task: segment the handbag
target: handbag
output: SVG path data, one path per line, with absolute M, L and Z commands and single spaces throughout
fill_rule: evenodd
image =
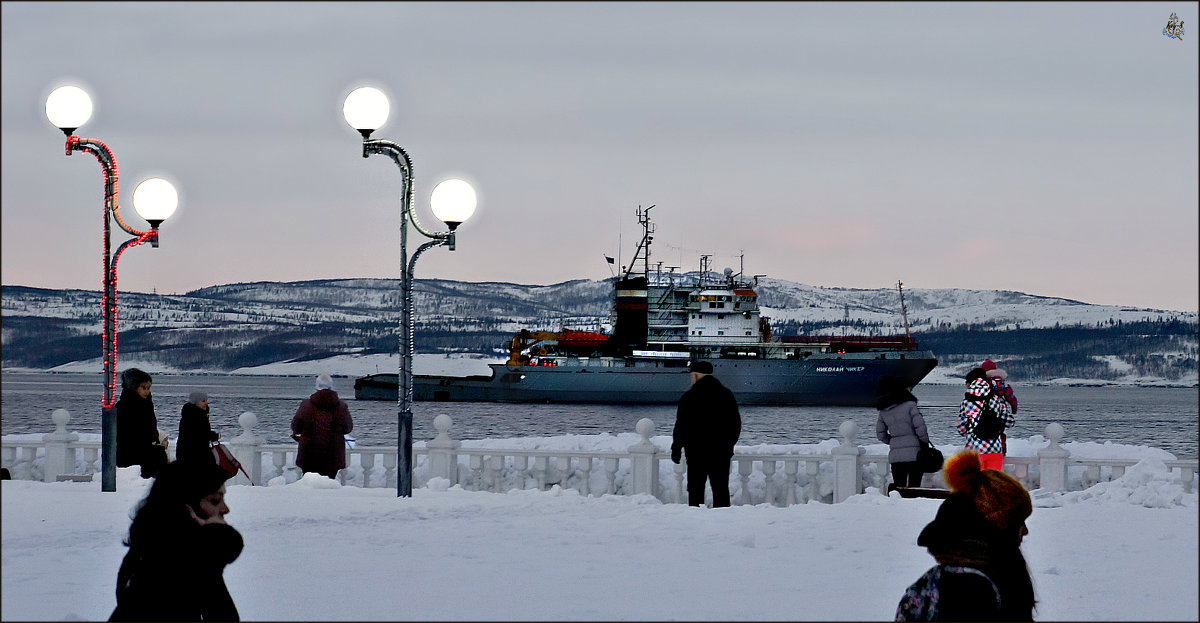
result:
M 919 468 L 926 473 L 933 473 L 941 470 L 944 462 L 944 457 L 941 451 L 930 444 L 922 442 L 921 448 L 917 452 L 917 463 Z
M 224 470 L 227 475 L 227 479 L 235 477 L 239 470 L 253 483 L 253 479 L 249 475 L 241 464 L 227 447 L 219 442 L 212 442 L 212 450 L 216 464 Z

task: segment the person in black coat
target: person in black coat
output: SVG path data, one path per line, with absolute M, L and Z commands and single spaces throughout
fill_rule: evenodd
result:
M 192 391 L 187 401 L 181 410 L 178 438 L 176 442 L 176 460 L 196 460 L 216 463 L 211 447 L 211 443 L 220 439 L 220 435 L 211 428 L 209 413 L 209 402 L 207 394 L 201 391 Z
M 141 477 L 152 479 L 167 461 L 166 449 L 168 444 L 165 438 L 160 439 L 151 392 L 152 379 L 149 374 L 137 368 L 129 368 L 122 373 L 122 393 L 117 404 L 117 440 L 116 465 L 120 467 L 141 466 Z
M 1023 538 L 1028 532 L 1025 521 L 1032 513 L 1031 498 L 1019 481 L 1004 472 L 982 468 L 978 452 L 967 450 L 947 459 L 943 471 L 952 492 L 940 506 L 935 517 L 918 535 L 917 544 L 925 547 L 938 563 L 908 588 L 897 607 L 895 620 L 994 621 L 1032 621 L 1036 600 L 1029 570 L 1020 548 Z
M 703 505 L 706 480 L 710 483 L 713 495 L 713 507 L 730 507 L 729 476 L 731 458 L 741 430 L 741 421 L 737 403 L 733 394 L 714 377 L 711 362 L 696 361 L 689 364 L 692 386 L 679 400 L 671 450 L 673 463 L 680 464 L 682 452 L 686 452 L 689 506 Z
M 212 462 L 174 461 L 161 469 L 147 495 L 136 508 L 125 544 L 129 547 L 117 575 L 116 606 L 109 619 L 114 621 L 239 621 L 239 614 L 223 578 L 224 567 L 235 560 L 243 549 L 243 536 L 223 519 L 230 509 L 225 501 L 225 472 Z

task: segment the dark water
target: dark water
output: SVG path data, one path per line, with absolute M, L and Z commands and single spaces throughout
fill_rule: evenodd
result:
M 1200 391 L 1196 388 L 1078 387 L 1026 386 L 1015 384 L 1020 408 L 1013 436 L 1025 438 L 1044 433 L 1045 424 L 1057 422 L 1065 428 L 1067 441 L 1113 442 L 1162 448 L 1181 458 L 1197 458 L 1200 441 L 1198 434 Z M 432 419 L 443 412 L 453 417 L 452 438 L 471 439 L 633 432 L 636 421 L 647 416 L 657 424 L 656 435 L 669 435 L 674 419 L 673 405 L 634 406 L 416 402 L 414 406 L 414 441 L 430 440 L 436 433 Z M 289 442 L 289 423 L 300 401 L 314 391 L 312 377 L 156 375 L 152 391 L 161 427 L 175 437 L 181 408 L 191 390 L 205 390 L 210 396 L 213 425 L 227 440 L 241 433 L 237 417 L 248 410 L 258 415 L 257 433 L 273 443 Z M 4 372 L 0 377 L 0 434 L 50 432 L 50 411 L 63 407 L 71 412 L 70 431 L 100 433 L 101 375 Z M 854 419 L 862 430 L 858 442 L 872 444 L 876 410 L 862 407 L 752 407 L 742 407 L 743 427 L 740 444 L 779 443 L 814 443 L 839 436 L 836 431 L 843 420 Z M 395 445 L 397 432 L 397 403 L 388 401 L 354 401 L 352 378 L 336 378 L 334 387 L 350 406 L 358 442 L 365 445 Z M 915 389 L 935 444 L 960 442 L 955 428 L 957 404 L 963 392 L 960 386 L 930 385 Z

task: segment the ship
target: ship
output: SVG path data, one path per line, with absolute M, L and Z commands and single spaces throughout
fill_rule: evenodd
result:
M 886 336 L 772 336 L 769 318 L 762 316 L 758 301 L 758 275 L 749 279 L 727 267 L 721 275 L 711 270 L 711 255 L 701 255 L 699 272 L 687 274 L 663 273 L 661 261 L 651 272 L 650 251 L 655 227 L 647 208 L 636 211 L 643 234 L 630 264 L 614 277 L 610 332 L 563 329 L 556 331 L 521 331 L 504 344 L 510 355 L 506 361 L 489 364 L 491 375 L 459 376 L 413 375 L 413 399 L 417 401 L 482 401 L 532 403 L 674 404 L 690 386 L 689 361 L 710 361 L 714 376 L 731 390 L 740 405 L 874 406 L 881 377 L 896 377 L 905 387 L 915 387 L 938 363 L 932 352 L 920 348 L 908 330 L 901 289 L 901 304 L 906 334 Z M 398 400 L 398 374 L 379 373 L 356 379 L 355 398 L 361 400 Z

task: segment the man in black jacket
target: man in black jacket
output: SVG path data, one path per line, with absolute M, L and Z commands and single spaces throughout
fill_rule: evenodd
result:
M 689 506 L 701 506 L 704 501 L 705 482 L 710 481 L 713 494 L 713 507 L 730 507 L 729 479 L 731 458 L 740 433 L 741 421 L 736 400 L 731 392 L 712 376 L 713 368 L 708 361 L 694 361 L 689 364 L 692 386 L 681 398 L 678 404 L 677 419 L 673 429 L 672 462 L 680 464 L 682 451 L 686 451 Z

